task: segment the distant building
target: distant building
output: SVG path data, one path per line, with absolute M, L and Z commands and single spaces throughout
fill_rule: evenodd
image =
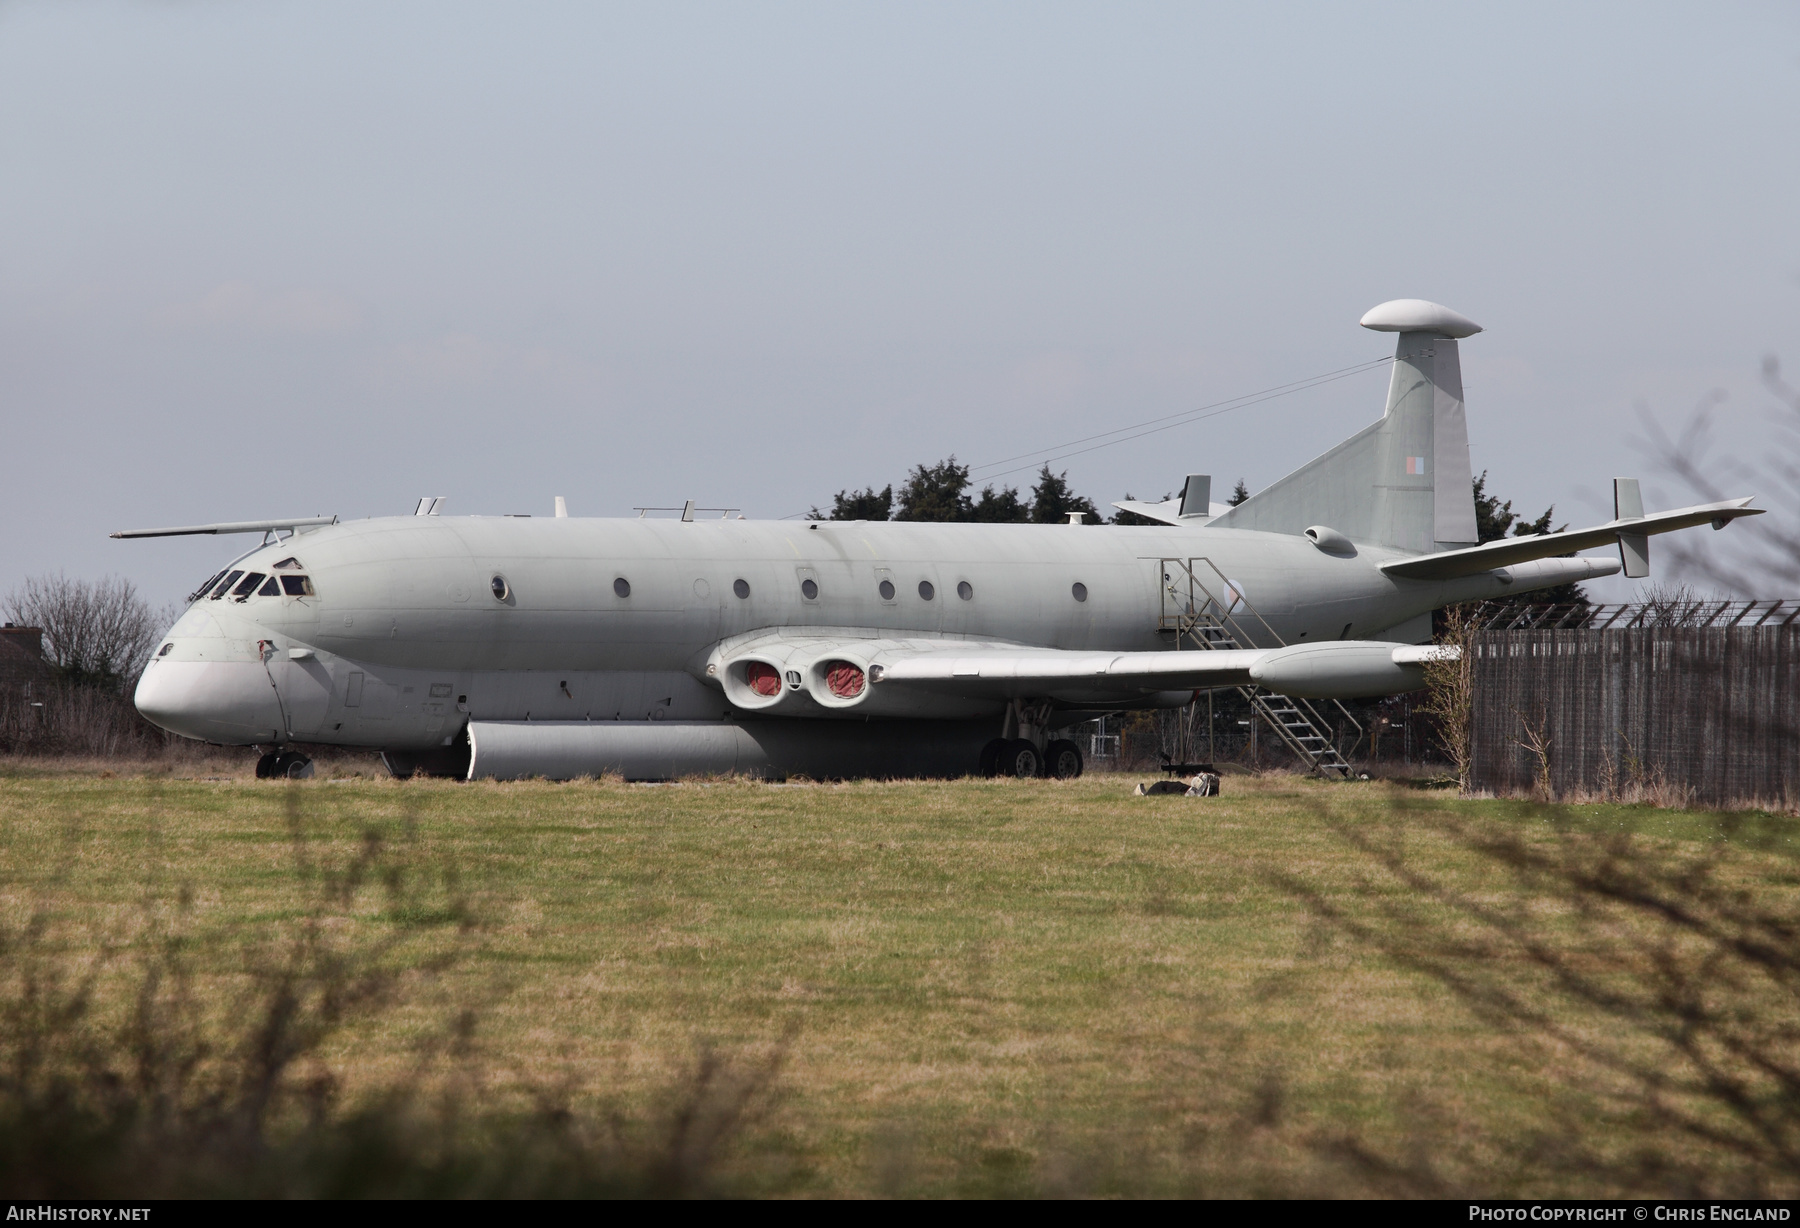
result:
M 17 626 L 8 622 L 0 630 L 0 693 L 31 695 L 42 691 L 55 677 L 54 667 L 43 657 L 42 628 Z

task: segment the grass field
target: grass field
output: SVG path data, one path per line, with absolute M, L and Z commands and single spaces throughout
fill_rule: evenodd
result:
M 263 937 L 306 916 L 327 869 L 351 866 L 370 831 L 379 834 L 405 887 L 383 895 L 379 866 L 330 921 L 336 943 L 412 972 L 384 1008 L 354 1015 L 319 1051 L 349 1100 L 421 1079 L 422 1047 L 468 1010 L 483 1098 L 556 1094 L 627 1122 L 657 1123 L 709 1052 L 737 1071 L 773 1070 L 720 1165 L 736 1189 L 792 1194 L 1548 1192 L 1618 1189 L 1616 1169 L 1561 1167 L 1530 1158 L 1557 1131 L 1638 1148 L 1652 1129 L 1609 1097 L 1606 1064 L 1485 1015 L 1404 947 L 1413 922 L 1453 939 L 1469 922 L 1394 877 L 1392 857 L 1449 889 L 1542 914 L 1550 933 L 1585 934 L 1577 909 L 1504 900 L 1493 854 L 1471 830 L 1548 848 L 1625 832 L 1661 858 L 1730 857 L 1717 871 L 1779 913 L 1794 904 L 1793 821 L 1599 807 L 1539 808 L 1394 786 L 1231 776 L 1222 799 L 1130 797 L 1132 778 L 1092 774 L 1076 782 L 481 784 L 348 778 L 286 783 L 96 773 L 17 765 L 0 773 L 0 898 L 14 934 L 36 905 L 55 916 L 58 950 L 76 962 L 178 932 L 213 1026 L 225 1027 Z M 1728 1148 L 1702 1167 L 1729 1185 L 1748 1163 Z M 1468 954 L 1504 976 L 1504 949 Z M 1570 1028 L 1600 1027 L 1569 1006 Z

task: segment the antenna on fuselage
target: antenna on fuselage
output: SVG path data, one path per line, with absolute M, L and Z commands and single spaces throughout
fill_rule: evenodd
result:
M 418 516 L 430 515 L 435 516 L 441 514 L 442 507 L 446 501 L 446 497 L 421 497 L 418 502 L 413 515 Z
M 557 494 L 554 498 L 554 514 L 556 518 L 568 518 L 568 511 L 565 497 Z

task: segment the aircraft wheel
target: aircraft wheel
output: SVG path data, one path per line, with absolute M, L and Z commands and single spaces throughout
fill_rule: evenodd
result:
M 1001 757 L 1008 744 L 1004 739 L 995 738 L 983 746 L 979 758 L 979 774 L 984 777 L 991 778 L 1001 774 Z
M 1042 757 L 1033 743 L 1024 739 L 1014 739 L 1006 743 L 1001 759 L 1001 770 L 1004 775 L 1021 778 L 1035 778 L 1041 775 L 1043 764 Z
M 297 752 L 285 752 L 277 756 L 270 775 L 275 778 L 298 779 L 308 779 L 314 775 L 314 765 L 309 757 Z
M 269 779 L 276 775 L 275 768 L 279 755 L 274 752 L 270 752 L 262 754 L 257 761 L 255 769 L 255 775 L 257 779 Z
M 1057 779 L 1074 779 L 1081 775 L 1083 768 L 1083 758 L 1077 744 L 1070 740 L 1059 739 L 1049 742 L 1047 754 L 1047 766 L 1048 775 Z

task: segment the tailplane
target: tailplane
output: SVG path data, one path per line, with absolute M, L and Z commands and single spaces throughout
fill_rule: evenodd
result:
M 1358 542 L 1425 553 L 1474 545 L 1478 539 L 1457 339 L 1482 331 L 1478 325 L 1450 309 L 1422 300 L 1404 298 L 1379 305 L 1361 319 L 1363 327 L 1400 334 L 1384 418 L 1210 522 L 1209 527 L 1261 530 L 1299 535 L 1310 526 L 1325 525 Z

